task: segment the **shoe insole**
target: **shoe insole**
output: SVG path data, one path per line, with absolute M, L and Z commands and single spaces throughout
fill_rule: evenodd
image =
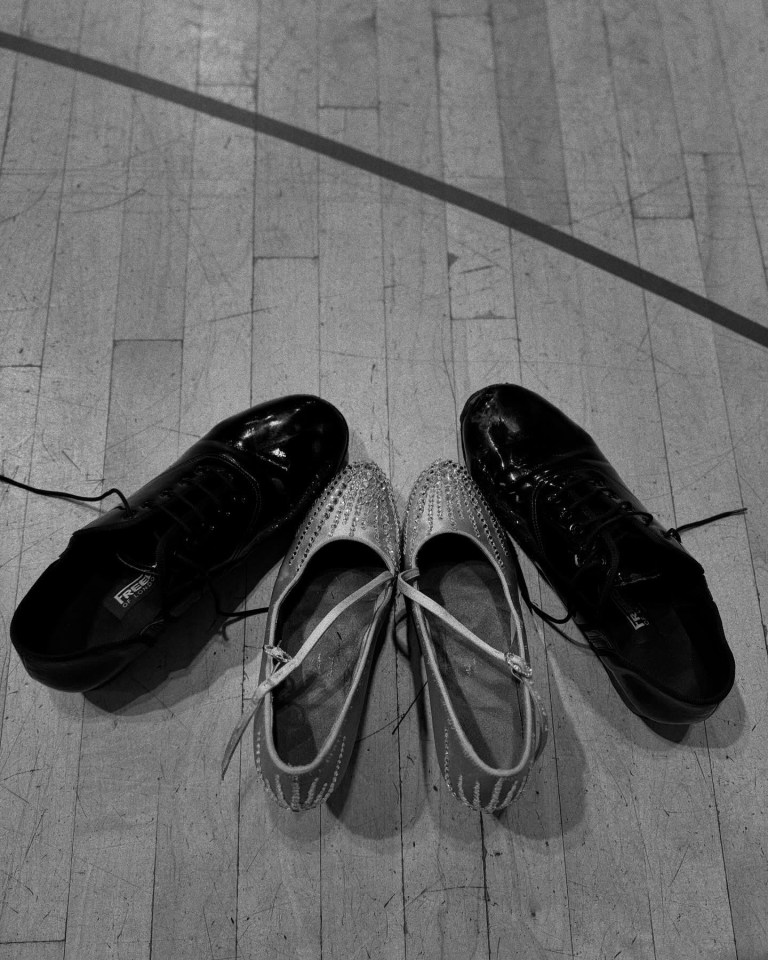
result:
M 304 661 L 287 679 L 272 691 L 274 744 L 281 759 L 290 765 L 301 766 L 312 762 L 327 739 L 346 699 L 365 635 L 370 623 L 379 591 L 374 591 L 351 606 L 329 627 Z M 321 548 L 312 558 L 282 605 L 275 631 L 275 643 L 291 656 L 296 654 L 322 618 L 338 604 L 385 570 L 383 560 L 370 548 L 362 544 L 337 540 Z
M 132 569 L 113 556 L 107 556 L 90 565 L 70 563 L 58 570 L 51 568 L 51 577 L 35 585 L 39 595 L 33 617 L 39 622 L 30 626 L 29 634 L 37 639 L 36 648 L 39 652 L 54 655 L 61 653 L 80 653 L 123 641 L 135 636 L 158 616 L 162 608 L 159 586 L 155 578 Z
M 436 616 L 425 611 L 440 672 L 463 730 L 481 760 L 498 770 L 515 767 L 522 750 L 522 689 L 505 666 L 494 664 Z M 510 650 L 510 611 L 498 573 L 479 548 L 467 538 L 459 535 L 446 534 L 429 541 L 420 551 L 417 560 L 420 572 L 419 588 L 487 644 L 502 652 Z
M 718 692 L 722 678 L 713 675 L 708 656 L 711 625 L 706 622 L 707 608 L 700 603 L 686 601 L 681 585 L 670 585 L 661 579 L 624 588 L 613 595 L 613 610 L 616 626 L 612 631 L 609 620 L 607 628 L 616 648 L 636 669 L 654 678 L 684 698 L 690 700 L 707 699 Z

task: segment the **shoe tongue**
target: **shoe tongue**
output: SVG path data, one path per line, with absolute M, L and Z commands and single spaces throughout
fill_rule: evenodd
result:
M 226 483 L 219 477 L 220 465 L 216 464 L 217 470 L 202 481 L 188 481 L 183 477 L 176 481 L 176 488 L 163 491 L 136 507 L 129 517 L 118 507 L 73 534 L 78 538 L 102 538 L 125 566 L 142 574 L 160 573 L 165 574 L 178 567 L 177 559 L 182 559 L 181 575 L 188 575 L 190 570 L 198 566 L 202 569 L 214 565 L 231 552 L 231 541 L 238 524 L 250 523 L 260 504 L 247 480 L 233 470 Z M 224 504 L 230 507 L 225 518 L 217 508 Z M 239 490 L 248 495 L 233 499 L 231 495 Z
M 611 546 L 618 554 L 617 577 L 617 585 L 623 586 L 655 579 L 659 577 L 666 558 L 662 558 L 660 549 L 648 536 L 629 528 L 615 534 Z
M 126 568 L 142 573 L 154 573 L 160 565 L 167 548 L 167 541 L 170 537 L 169 522 L 163 515 L 153 514 L 148 515 L 135 524 L 123 529 L 118 528 L 113 531 L 115 556 Z
M 663 540 L 656 536 L 651 535 L 645 527 L 639 530 L 634 525 L 627 524 L 626 528 L 614 539 L 615 547 L 618 553 L 617 586 L 628 587 L 662 578 L 670 574 L 683 576 L 688 572 L 693 573 L 698 572 L 698 563 L 671 540 Z
M 124 565 L 140 572 L 150 573 L 156 570 L 161 556 L 164 552 L 163 545 L 167 535 L 159 535 L 152 529 L 153 525 L 147 522 L 143 531 L 139 528 L 132 531 L 132 535 L 127 539 L 125 544 L 118 546 L 117 557 Z
M 103 538 L 110 543 L 116 557 L 126 568 L 142 573 L 154 573 L 163 563 L 164 558 L 177 534 L 173 521 L 160 511 L 152 511 L 143 516 L 128 519 L 119 523 L 97 522 L 76 532 L 75 536 L 79 538 L 84 537 Z

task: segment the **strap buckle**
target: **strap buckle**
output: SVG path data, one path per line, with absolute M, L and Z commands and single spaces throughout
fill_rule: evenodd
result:
M 506 662 L 514 674 L 525 679 L 531 679 L 533 674 L 531 666 L 520 656 L 507 651 L 504 656 Z
M 275 645 L 265 643 L 263 646 L 263 651 L 275 660 L 284 664 L 290 662 L 293 658 L 280 647 Z

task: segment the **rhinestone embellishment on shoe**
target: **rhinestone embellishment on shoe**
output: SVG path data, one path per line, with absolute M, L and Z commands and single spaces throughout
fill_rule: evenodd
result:
M 288 564 L 298 572 L 307 560 L 319 536 L 355 535 L 370 531 L 371 538 L 383 545 L 394 565 L 399 566 L 398 538 L 399 532 L 396 509 L 389 484 L 380 468 L 372 462 L 357 462 L 344 468 L 316 502 L 298 534 Z
M 505 569 L 509 562 L 505 536 L 482 494 L 464 467 L 450 460 L 438 460 L 425 469 L 418 477 L 410 495 L 406 513 L 414 522 L 409 524 L 408 541 L 405 545 L 406 565 L 410 564 L 415 553 L 415 542 L 431 535 L 439 528 L 455 531 L 462 527 L 466 533 L 472 532 L 476 539 L 489 545 L 499 566 Z

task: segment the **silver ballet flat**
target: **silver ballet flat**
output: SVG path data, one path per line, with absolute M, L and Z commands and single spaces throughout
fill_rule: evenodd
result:
M 391 484 L 374 463 L 362 462 L 348 466 L 334 478 L 314 504 L 283 561 L 274 586 L 267 620 L 259 686 L 226 747 L 222 775 L 248 723 L 256 716 L 254 731 L 255 760 L 269 794 L 281 805 L 297 812 L 325 802 L 345 773 L 357 735 L 372 667 L 394 599 L 399 560 L 399 527 Z
M 466 469 L 446 459 L 434 463 L 419 476 L 410 495 L 404 524 L 403 561 L 406 570 L 399 575 L 399 588 L 404 596 L 420 645 L 426 671 L 435 747 L 448 788 L 465 805 L 488 812 L 501 810 L 519 795 L 547 737 L 547 716 L 534 688 L 514 564 L 504 534 Z

